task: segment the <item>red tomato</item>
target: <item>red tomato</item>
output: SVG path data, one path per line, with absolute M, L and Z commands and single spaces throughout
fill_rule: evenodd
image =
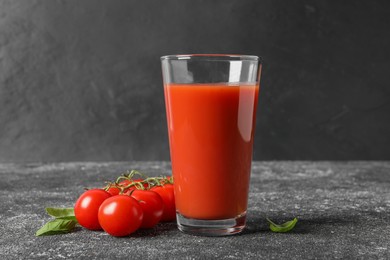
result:
M 127 179 L 123 179 L 117 184 L 119 187 L 111 186 L 113 187 L 108 188 L 107 192 L 111 194 L 112 196 L 117 195 L 119 194 L 121 190 L 120 187 L 126 187 L 127 186 L 135 182 L 140 182 L 143 180 L 141 179 L 131 180 Z M 127 190 L 132 190 L 137 188 L 137 186 L 132 186 L 129 188 L 124 190 L 125 194 Z M 146 184 L 143 184 L 143 185 L 146 189 L 148 186 L 147 182 Z
M 142 208 L 144 214 L 142 223 L 140 228 L 151 228 L 158 224 L 163 214 L 164 208 L 164 203 L 160 195 L 154 191 L 146 190 L 134 190 L 131 194 L 132 197 L 136 199 Z
M 141 182 L 144 180 L 141 179 L 136 179 L 132 181 L 130 180 L 125 180 L 120 182 L 120 185 L 125 186 L 129 185 L 129 184 Z M 141 186 L 141 184 L 137 185 L 135 185 L 130 187 L 129 189 L 138 189 L 139 186 Z M 142 184 L 144 188 L 148 188 L 148 183 L 143 183 L 145 184 Z
M 111 196 L 114 196 L 119 194 L 120 193 L 120 189 L 114 186 L 113 186 L 109 188 L 108 187 L 107 192 L 111 194 Z
M 143 217 L 143 212 L 141 207 L 137 201 L 133 198 L 129 196 L 125 195 L 116 195 L 118 196 L 113 196 L 106 200 L 102 203 L 99 209 L 98 216 L 99 222 L 104 231 L 113 236 L 121 237 L 126 236 L 136 231 L 141 225 Z
M 121 186 L 126 186 L 134 182 L 134 181 L 128 179 L 124 179 L 120 181 L 119 184 Z
M 174 221 L 176 218 L 175 200 L 174 197 L 174 186 L 171 184 L 166 184 L 163 186 L 156 186 L 151 189 L 153 191 L 159 194 L 161 197 L 164 203 L 164 210 L 163 215 L 161 221 L 167 222 L 170 221 Z
M 101 204 L 107 199 L 112 196 L 109 193 L 101 189 L 92 189 L 83 193 L 78 199 L 75 204 L 74 208 L 75 216 L 79 224 L 84 227 L 91 230 L 100 230 L 102 229 L 99 223 L 98 218 L 98 211 Z

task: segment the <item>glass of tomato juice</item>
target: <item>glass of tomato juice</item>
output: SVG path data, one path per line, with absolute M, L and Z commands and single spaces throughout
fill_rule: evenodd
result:
M 261 71 L 261 57 L 245 55 L 202 54 L 194 55 L 170 55 L 161 57 L 163 76 L 167 121 L 174 186 L 178 228 L 183 232 L 197 235 L 216 236 L 230 235 L 241 232 L 245 227 L 253 146 L 255 122 Z

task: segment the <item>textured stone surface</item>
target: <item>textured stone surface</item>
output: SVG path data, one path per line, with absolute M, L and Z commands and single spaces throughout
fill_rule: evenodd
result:
M 126 169 L 138 169 L 151 175 L 170 174 L 170 164 L 165 162 L 131 162 L 127 163 L 72 163 L 50 164 L 0 164 L 0 231 L 0 259 L 70 259 L 77 258 L 100 259 L 114 258 L 159 259 L 200 259 L 204 258 L 233 259 L 390 259 L 390 162 L 257 162 L 253 164 L 248 214 L 248 226 L 244 233 L 236 236 L 215 238 L 190 236 L 179 232 L 174 223 L 159 224 L 157 228 L 138 232 L 126 238 L 114 238 L 102 232 L 92 232 L 80 228 L 73 233 L 47 237 L 35 237 L 34 232 L 50 218 L 43 212 L 46 206 L 71 207 L 83 188 L 101 186 L 104 180 L 111 180 Z M 291 233 L 281 234 L 271 233 L 268 229 L 265 220 L 266 215 L 276 221 L 281 222 L 297 216 L 299 221 L 296 227 Z
M 282 1 L 232 0 L 216 1 L 168 0 L 162 1 L 142 0 L 65 0 L 0 0 L 0 162 L 49 161 L 94 161 L 169 160 L 159 56 L 167 54 L 184 53 L 245 53 L 263 56 L 265 60 L 257 123 L 254 155 L 256 160 L 292 159 L 305 160 L 390 159 L 390 96 L 388 71 L 390 66 L 389 2 L 381 0 L 333 1 Z

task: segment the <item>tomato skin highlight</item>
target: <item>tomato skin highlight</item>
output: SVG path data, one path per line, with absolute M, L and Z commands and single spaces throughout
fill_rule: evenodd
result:
M 164 208 L 164 203 L 160 195 L 154 191 L 146 190 L 135 190 L 131 192 L 131 196 L 137 200 L 139 204 L 142 208 L 144 214 L 142 223 L 140 228 L 151 228 L 158 224 L 163 216 Z
M 100 230 L 102 229 L 99 223 L 98 218 L 98 211 L 101 204 L 107 199 L 111 197 L 109 193 L 104 190 L 100 189 L 92 189 L 83 193 L 78 199 L 75 204 L 74 208 L 75 216 L 79 224 L 85 228 L 92 230 Z
M 100 207 L 98 212 L 98 216 L 99 222 L 104 231 L 113 236 L 120 237 L 129 235 L 137 230 L 141 225 L 143 217 L 143 212 L 142 208 L 136 200 L 130 196 L 126 195 L 117 195 L 109 198 L 102 203 Z
M 156 186 L 151 189 L 153 191 L 159 194 L 161 197 L 164 203 L 164 210 L 163 215 L 161 219 L 162 222 L 167 222 L 174 221 L 176 218 L 175 198 L 174 195 L 174 186 L 171 184 L 166 184 L 162 186 Z

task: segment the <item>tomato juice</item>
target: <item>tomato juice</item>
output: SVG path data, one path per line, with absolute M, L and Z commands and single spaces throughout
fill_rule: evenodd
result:
M 235 84 L 229 83 L 194 84 L 180 84 L 168 83 L 164 87 L 168 128 L 173 176 L 174 175 L 176 208 L 179 213 L 187 218 L 210 220 L 216 220 L 234 218 L 246 213 L 247 205 L 255 122 L 259 85 Z

